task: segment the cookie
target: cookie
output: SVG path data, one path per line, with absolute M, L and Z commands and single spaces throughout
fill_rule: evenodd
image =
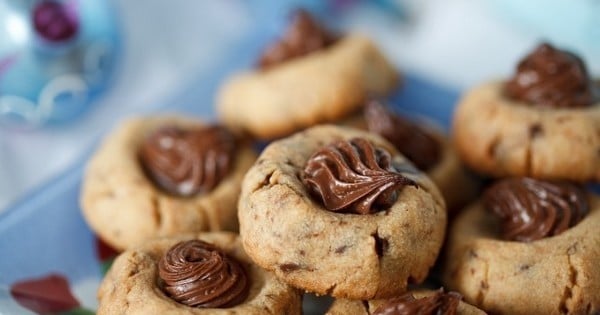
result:
M 366 105 L 363 112 L 343 120 L 341 124 L 377 133 L 393 144 L 397 150 L 414 163 L 418 168 L 426 173 L 436 185 L 445 199 L 448 211 L 452 213 L 463 208 L 467 204 L 476 198 L 480 185 L 479 180 L 464 167 L 451 143 L 440 129 L 431 123 L 423 121 L 412 121 L 395 113 L 384 105 L 381 101 L 371 100 Z
M 439 291 L 418 290 L 416 291 L 410 291 L 396 298 L 379 300 L 363 301 L 340 299 L 334 301 L 326 315 L 379 315 L 396 314 L 400 315 L 404 314 L 408 315 L 417 314 L 432 314 L 483 315 L 487 313 L 467 303 L 461 301 L 462 296 L 456 292 L 446 293 Z
M 530 178 L 509 178 L 495 184 L 484 194 L 485 198 L 471 205 L 456 218 L 449 232 L 443 277 L 445 286 L 464 295 L 466 301 L 494 314 L 592 314 L 600 311 L 600 271 L 597 266 L 600 259 L 600 235 L 596 232 L 600 222 L 600 199 L 571 183 L 542 181 Z
M 453 140 L 459 154 L 466 164 L 477 171 L 494 177 L 515 176 L 528 176 L 547 179 L 564 179 L 578 181 L 600 180 L 600 103 L 597 90 L 580 59 L 570 53 L 558 50 L 545 43 L 521 62 L 514 77 L 507 82 L 495 81 L 478 86 L 465 94 L 456 108 L 453 124 Z
M 148 117 L 128 120 L 110 134 L 88 163 L 81 193 L 81 207 L 87 223 L 105 242 L 117 249 L 125 249 L 156 236 L 174 235 L 178 233 L 221 230 L 237 231 L 237 200 L 243 175 L 257 157 L 249 146 L 237 140 L 222 127 L 207 125 L 194 120 L 177 117 L 164 118 Z
M 325 125 L 311 128 L 284 139 L 273 142 L 266 148 L 244 178 L 239 204 L 240 235 L 246 252 L 258 265 L 273 272 L 287 283 L 307 291 L 344 298 L 361 299 L 386 298 L 404 292 L 408 282 L 422 282 L 436 259 L 444 237 L 446 217 L 444 201 L 434 184 L 396 151 L 392 145 L 377 135 L 359 130 Z
M 313 22 L 294 22 L 287 34 L 274 49 L 276 53 L 267 50 L 268 55 L 284 55 L 284 57 L 270 57 L 266 59 L 276 59 L 278 63 L 269 62 L 267 68 L 254 70 L 234 76 L 222 87 L 219 93 L 216 111 L 220 120 L 231 129 L 248 134 L 259 139 L 271 139 L 281 137 L 316 124 L 336 121 L 359 109 L 370 94 L 380 95 L 388 93 L 398 85 L 398 75 L 394 68 L 369 39 L 361 35 L 353 34 L 344 35 L 333 40 L 316 26 L 308 27 L 302 26 Z M 308 47 L 304 46 L 312 43 L 318 43 Z M 296 47 L 285 49 L 280 47 Z
M 142 246 L 128 250 L 117 257 L 98 290 L 99 305 L 97 314 L 279 314 L 301 314 L 301 295 L 296 290 L 281 282 L 273 275 L 254 265 L 244 252 L 238 236 L 228 232 L 208 232 L 199 234 L 156 239 L 147 242 Z

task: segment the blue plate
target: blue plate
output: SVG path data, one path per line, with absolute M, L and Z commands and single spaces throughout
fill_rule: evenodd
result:
M 104 247 L 99 243 L 82 218 L 78 200 L 84 166 L 93 149 L 89 149 L 79 162 L 0 214 L 0 314 L 35 314 L 29 310 L 49 310 L 63 314 L 92 314 L 97 305 L 95 293 L 103 274 L 103 268 L 109 260 Z M 269 39 L 255 34 L 251 34 L 232 49 L 229 55 L 220 56 L 213 69 L 192 81 L 171 99 L 165 101 L 164 111 L 184 113 L 200 117 L 213 117 L 212 105 L 218 86 L 232 73 L 251 66 L 261 48 Z M 441 87 L 413 75 L 407 75 L 403 85 L 391 98 L 391 103 L 399 110 L 429 117 L 447 128 L 453 107 L 459 93 Z

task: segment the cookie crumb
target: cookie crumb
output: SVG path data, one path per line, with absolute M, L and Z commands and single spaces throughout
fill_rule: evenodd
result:
M 544 130 L 541 124 L 537 123 L 533 124 L 532 124 L 529 129 L 529 135 L 531 139 L 537 138 L 543 136 L 544 132 Z
M 295 271 L 301 269 L 300 265 L 293 263 L 286 263 L 279 266 L 279 267 L 281 271 L 286 273 Z
M 346 250 L 348 246 L 346 245 L 344 245 L 339 247 L 334 250 L 335 253 L 340 254 L 344 252 L 346 251 L 344 250 Z
M 375 244 L 375 251 L 378 257 L 382 257 L 387 250 L 389 246 L 389 242 L 385 238 L 381 238 L 378 234 L 378 231 L 371 236 L 374 238 Z

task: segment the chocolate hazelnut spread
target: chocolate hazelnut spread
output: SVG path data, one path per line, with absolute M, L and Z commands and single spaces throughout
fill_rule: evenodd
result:
M 424 171 L 428 170 L 438 163 L 441 157 L 442 152 L 441 143 L 427 131 L 411 121 L 393 113 L 378 101 L 373 100 L 368 102 L 364 110 L 364 115 L 369 131 L 376 133 L 382 136 L 392 143 L 396 148 L 419 168 Z
M 373 314 L 374 315 L 412 315 L 416 314 L 423 315 L 455 315 L 459 304 L 462 298 L 461 294 L 454 292 L 444 293 L 441 289 L 433 295 L 417 299 L 410 293 L 407 293 L 399 297 L 391 299 L 386 303 L 377 308 Z
M 551 181 L 544 181 L 526 177 L 524 178 L 512 178 L 500 180 L 485 191 L 484 196 L 484 204 L 487 210 L 497 215 L 502 221 L 503 239 L 515 241 L 528 242 L 560 234 L 582 220 L 589 211 L 589 204 L 585 193 L 582 188 L 575 184 L 567 182 Z
M 557 49 L 546 43 L 542 43 L 533 52 L 520 61 L 513 77 L 505 84 L 505 93 L 510 98 L 537 106 L 555 108 L 573 108 L 589 106 L 597 100 L 596 91 L 584 64 L 580 58 L 570 52 Z
M 405 177 L 392 166 L 390 153 L 383 149 L 374 146 L 367 140 L 360 138 L 355 138 L 348 141 L 341 140 L 320 148 L 308 161 L 304 170 L 303 180 L 305 184 L 314 195 L 319 196 L 328 210 L 333 211 L 349 212 L 361 214 L 367 214 L 388 208 L 396 201 L 399 189 L 406 185 L 416 186 L 415 182 Z
M 191 240 L 176 244 L 163 256 L 159 263 L 159 276 L 164 284 L 163 288 L 169 296 L 178 302 L 192 307 L 211 308 L 224 308 L 234 306 L 244 301 L 248 293 L 248 281 L 245 271 L 237 261 L 223 253 L 214 246 L 199 240 Z
M 266 48 L 259 60 L 259 67 L 265 69 L 279 64 L 291 59 L 303 56 L 331 45 L 337 40 L 338 36 L 331 33 L 323 27 L 305 10 L 298 10 L 293 14 L 291 22 L 284 35 L 277 41 Z
M 190 196 L 195 194 L 208 192 L 214 188 L 222 178 L 226 176 L 232 166 L 233 154 L 235 150 L 235 137 L 222 127 L 214 126 L 198 129 L 183 129 L 178 127 L 168 126 L 159 129 L 152 133 L 145 141 L 139 151 L 140 161 L 146 173 L 158 187 L 169 193 L 182 196 Z

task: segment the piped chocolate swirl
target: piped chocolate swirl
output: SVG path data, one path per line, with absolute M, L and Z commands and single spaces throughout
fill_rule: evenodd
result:
M 373 313 L 373 315 L 412 315 L 416 314 L 423 315 L 454 315 L 457 313 L 457 309 L 462 297 L 459 293 L 455 292 L 444 293 L 441 289 L 433 295 L 417 299 L 410 292 L 396 298 L 391 299 L 386 303 L 377 308 Z
M 158 187 L 167 192 L 175 195 L 186 196 L 209 192 L 226 176 L 232 166 L 236 142 L 234 136 L 221 126 L 213 126 L 196 129 L 185 129 L 173 126 L 168 126 L 156 130 L 146 138 L 139 151 L 139 158 L 143 168 L 148 176 Z
M 416 124 L 392 112 L 378 101 L 373 100 L 368 102 L 364 110 L 364 115 L 369 131 L 376 133 L 382 136 L 392 143 L 395 147 L 421 170 L 426 171 L 438 163 L 442 155 L 442 147 L 438 140 L 427 131 Z
M 484 206 L 502 220 L 502 234 L 504 239 L 513 241 L 528 242 L 560 234 L 581 221 L 589 211 L 588 199 L 582 187 L 569 182 L 555 181 L 544 181 L 526 177 L 524 178 L 513 178 L 501 180 L 487 189 L 484 194 Z
M 355 138 L 348 141 L 342 140 L 335 142 L 320 149 L 310 157 L 304 169 L 303 176 L 303 182 L 315 196 L 319 197 L 328 210 L 333 211 L 348 212 L 362 214 L 368 214 L 389 208 L 397 199 L 399 188 L 408 185 L 416 186 L 416 183 L 400 173 L 393 167 L 390 153 L 383 149 L 375 146 L 365 139 Z
M 248 292 L 248 280 L 244 270 L 237 261 L 218 250 L 214 245 L 198 240 L 191 240 L 176 244 L 163 256 L 159 263 L 159 276 L 163 283 L 163 288 L 167 295 L 178 302 L 192 307 L 209 308 L 223 308 L 235 306 L 246 299 Z
M 513 99 L 537 106 L 555 108 L 573 108 L 589 106 L 597 100 L 595 88 L 582 60 L 571 52 L 557 49 L 546 43 L 542 43 L 533 52 L 520 61 L 514 75 L 505 85 L 505 92 L 507 96 Z
M 338 36 L 332 33 L 319 24 L 306 10 L 297 10 L 293 15 L 289 26 L 284 35 L 277 41 L 273 43 L 265 49 L 258 63 L 260 69 L 266 69 L 284 62 L 288 60 L 303 56 L 315 51 L 325 48 L 333 44 L 337 40 Z

